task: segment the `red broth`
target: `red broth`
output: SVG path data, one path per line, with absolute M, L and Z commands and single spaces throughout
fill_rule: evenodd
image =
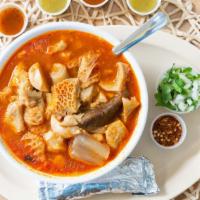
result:
M 43 68 L 43 69 L 47 76 L 53 63 L 61 63 L 67 66 L 71 60 L 76 59 L 84 53 L 89 51 L 100 52 L 100 56 L 98 65 L 101 72 L 101 79 L 108 80 L 114 79 L 116 74 L 116 63 L 120 61 L 129 64 L 124 56 L 115 56 L 112 52 L 112 45 L 106 41 L 96 36 L 87 33 L 76 31 L 56 31 L 54 32 L 50 32 L 35 38 L 29 41 L 17 50 L 4 67 L 0 75 L 0 90 L 7 86 L 13 70 L 16 65 L 20 62 L 24 63 L 27 69 L 34 63 L 39 62 Z M 35 161 L 31 162 L 26 152 L 20 139 L 24 133 L 20 134 L 14 133 L 11 128 L 4 121 L 5 112 L 9 101 L 3 101 L 0 107 L 0 134 L 8 148 L 17 159 L 36 170 L 49 174 L 65 176 L 66 175 L 79 175 L 98 169 L 98 166 L 93 166 L 71 159 L 67 152 L 61 153 L 56 153 L 46 152 L 47 162 L 43 163 Z M 111 151 L 111 155 L 105 164 L 114 159 L 127 143 L 134 132 L 135 127 L 137 123 L 140 107 L 131 114 L 127 123 L 125 124 L 129 131 L 117 149 Z M 59 53 L 52 55 L 45 54 L 47 46 L 53 44 L 61 39 L 67 42 L 68 46 L 65 51 L 70 53 L 68 57 L 62 57 Z M 129 69 L 129 79 L 127 85 L 128 90 L 131 95 L 136 97 L 140 102 L 140 93 L 137 79 L 133 71 Z M 49 128 L 49 122 L 47 121 L 38 127 L 38 130 L 47 129 Z M 41 132 L 37 133 L 42 136 Z M 68 145 L 67 140 L 65 145 Z

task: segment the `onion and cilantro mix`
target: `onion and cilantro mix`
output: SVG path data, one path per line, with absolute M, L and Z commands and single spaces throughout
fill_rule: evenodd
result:
M 184 67 L 182 68 L 173 66 L 170 70 L 167 71 L 160 83 L 157 89 L 157 94 L 156 92 L 155 97 L 157 102 L 156 106 L 163 106 L 175 111 L 182 112 L 189 112 L 194 110 L 199 106 L 200 100 L 200 75 L 193 71 L 191 67 Z

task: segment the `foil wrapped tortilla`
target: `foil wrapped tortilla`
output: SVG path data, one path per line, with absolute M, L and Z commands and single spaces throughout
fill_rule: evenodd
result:
M 96 194 L 115 193 L 126 193 L 147 195 L 151 194 L 155 194 L 159 192 L 159 189 L 156 183 L 153 167 L 149 160 L 143 157 L 136 157 L 138 158 L 129 157 L 119 166 L 107 174 L 95 180 L 89 182 L 70 185 L 60 183 L 40 182 L 39 191 L 39 200 L 71 200 L 85 198 Z

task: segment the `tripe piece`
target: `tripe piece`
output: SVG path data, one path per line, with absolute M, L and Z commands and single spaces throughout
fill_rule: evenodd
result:
M 45 141 L 47 146 L 47 150 L 51 152 L 56 152 L 54 153 L 62 152 L 66 150 L 66 147 L 64 143 L 64 139 L 60 136 L 59 136 L 53 132 L 51 131 L 47 131 L 49 132 L 44 133 L 43 137 Z
M 11 102 L 8 106 L 5 114 L 5 120 L 7 124 L 10 124 L 14 131 L 18 133 L 24 131 L 25 129 L 23 115 L 23 110 L 21 105 L 16 101 L 15 102 Z
M 54 63 L 52 67 L 50 72 L 50 76 L 53 82 L 53 84 L 55 84 L 60 82 L 69 77 L 67 70 L 65 65 L 58 63 Z
M 80 94 L 79 81 L 77 78 L 70 78 L 62 81 L 53 86 L 52 93 L 52 99 L 53 109 L 55 114 L 65 115 L 66 111 L 68 114 L 72 114 L 77 112 L 80 106 L 80 102 L 79 98 Z
M 45 144 L 43 138 L 38 135 L 32 134 L 31 132 L 27 132 L 26 135 L 25 133 L 21 139 L 23 146 L 23 147 L 26 151 L 26 154 L 33 158 L 35 160 L 39 162 L 44 162 L 46 158 L 45 153 Z
M 116 121 L 110 124 L 107 129 L 105 134 L 106 136 L 106 140 L 109 146 L 115 149 L 117 148 L 125 136 L 128 132 L 128 131 L 126 127 L 121 121 L 122 120 L 116 120 Z
M 128 118 L 130 115 L 140 104 L 137 100 L 136 97 L 131 97 L 130 101 L 128 98 L 122 98 L 123 107 L 122 118 L 124 122 L 127 122 Z
M 47 81 L 43 72 L 39 63 L 36 63 L 32 65 L 29 69 L 28 73 L 29 79 L 33 87 L 38 90 L 43 92 L 47 92 L 49 91 L 49 87 Z
M 67 43 L 65 41 L 61 40 L 60 41 L 52 45 L 47 47 L 47 54 L 51 54 L 50 55 L 54 54 L 58 52 L 64 51 L 67 47 Z
M 114 81 L 110 82 L 105 82 L 101 81 L 99 84 L 100 87 L 106 91 L 115 92 L 122 92 L 125 87 L 125 84 L 127 80 L 127 77 L 128 65 L 124 63 L 120 62 L 118 62 L 116 66 L 117 66 L 117 73 Z

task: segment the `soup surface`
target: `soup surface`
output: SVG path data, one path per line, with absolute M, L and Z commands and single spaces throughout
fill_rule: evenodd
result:
M 91 34 L 72 30 L 73 31 L 57 31 L 47 33 L 31 40 L 18 49 L 5 65 L 0 75 L 0 125 L 0 134 L 5 144 L 16 159 L 38 171 L 47 173 L 53 175 L 80 175 L 99 168 L 103 166 L 116 157 L 126 144 L 129 139 L 134 132 L 140 108 L 140 98 L 139 87 L 135 75 L 126 59 L 122 56 L 115 56 L 112 52 L 112 45 L 100 38 Z

